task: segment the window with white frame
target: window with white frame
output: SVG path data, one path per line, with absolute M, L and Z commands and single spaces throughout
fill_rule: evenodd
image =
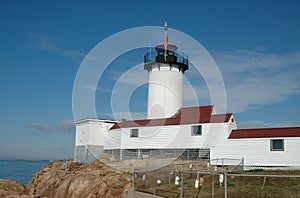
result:
M 270 150 L 273 151 L 284 151 L 284 140 L 282 139 L 273 139 L 271 140 L 270 141 Z
M 191 135 L 194 136 L 201 136 L 202 134 L 202 125 L 194 125 L 196 126 L 192 126 L 191 131 Z
M 138 138 L 139 134 L 139 129 L 130 129 L 130 138 Z

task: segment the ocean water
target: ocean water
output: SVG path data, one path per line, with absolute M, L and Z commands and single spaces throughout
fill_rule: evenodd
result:
M 28 184 L 36 172 L 37 172 L 45 165 L 51 163 L 48 161 L 37 161 L 17 160 L 0 160 L 0 178 L 3 179 L 8 179 L 13 180 L 26 185 Z

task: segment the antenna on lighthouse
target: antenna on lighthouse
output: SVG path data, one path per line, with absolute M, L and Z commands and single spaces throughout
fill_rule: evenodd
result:
M 167 59 L 167 52 L 168 38 L 168 27 L 167 20 L 164 20 L 164 61 L 168 60 Z

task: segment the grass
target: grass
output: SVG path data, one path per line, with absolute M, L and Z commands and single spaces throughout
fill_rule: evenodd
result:
M 255 198 L 264 197 L 278 197 L 282 198 L 287 197 L 300 198 L 300 178 L 283 178 L 267 177 L 265 180 L 264 177 L 250 177 L 232 176 L 228 176 L 227 184 L 228 197 L 257 197 Z M 146 172 L 146 181 L 141 180 L 141 173 L 137 176 L 135 185 L 136 189 L 144 190 L 149 192 L 168 197 L 180 197 L 180 186 L 175 186 L 174 182 L 176 174 L 175 173 L 169 177 L 169 172 L 157 171 L 150 172 Z M 218 175 L 204 175 L 204 185 L 200 192 L 199 197 L 219 197 L 224 197 L 224 186 L 220 187 Z M 195 197 L 197 190 L 194 186 L 196 177 L 195 174 L 188 173 L 184 175 L 184 197 Z M 239 172 L 245 174 L 291 175 L 300 175 L 300 171 L 266 171 L 260 169 L 253 171 L 245 171 Z M 161 179 L 162 183 L 159 187 L 156 183 L 157 179 Z M 178 172 L 176 176 L 181 176 Z

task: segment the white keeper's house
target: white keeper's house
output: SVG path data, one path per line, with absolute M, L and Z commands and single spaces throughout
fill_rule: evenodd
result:
M 142 159 L 154 157 L 171 158 L 178 156 L 184 159 L 192 159 L 196 160 L 203 159 L 210 160 L 211 164 L 220 165 L 232 165 L 230 159 L 243 159 L 244 166 L 275 167 L 300 167 L 300 127 L 244 129 L 238 129 L 233 113 L 217 114 L 212 106 L 183 107 L 183 80 L 184 74 L 188 69 L 188 58 L 183 53 L 177 52 L 177 46 L 168 41 L 167 24 L 164 25 L 165 32 L 164 41 L 156 46 L 156 51 L 146 54 L 144 58 L 144 69 L 149 73 L 147 119 L 140 120 L 118 121 L 88 118 L 75 121 L 76 129 L 76 136 L 74 160 L 78 162 L 89 162 L 100 157 L 103 152 L 112 155 L 118 160 L 135 159 Z

